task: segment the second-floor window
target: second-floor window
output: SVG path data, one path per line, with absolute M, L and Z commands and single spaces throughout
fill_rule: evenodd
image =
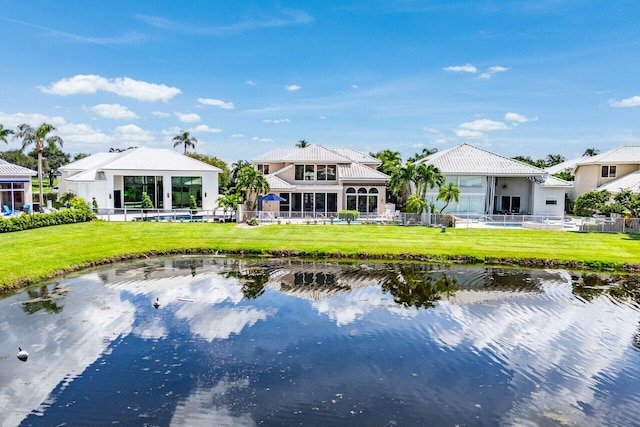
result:
M 303 181 L 301 180 L 309 181 L 313 180 L 318 181 L 336 181 L 336 165 L 307 165 L 297 164 L 295 167 L 295 180 Z
M 603 165 L 601 169 L 601 177 L 604 178 L 615 178 L 616 176 L 616 166 L 607 165 Z
M 262 172 L 265 175 L 269 174 L 269 164 L 258 164 L 257 167 L 258 171 Z

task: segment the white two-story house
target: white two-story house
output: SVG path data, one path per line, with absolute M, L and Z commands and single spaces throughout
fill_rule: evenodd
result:
M 278 202 L 267 202 L 270 206 L 263 206 L 258 209 L 279 211 L 282 216 L 301 217 L 309 215 L 329 217 L 342 210 L 356 210 L 365 215 L 377 215 L 385 212 L 386 185 L 390 180 L 389 176 L 380 172 L 375 168 L 381 164 L 378 159 L 350 148 L 330 148 L 317 144 L 313 144 L 306 147 L 279 148 L 268 152 L 252 159 L 252 165 L 264 174 L 272 192 L 285 200 Z
M 437 152 L 421 160 L 420 163 L 436 166 L 446 179 L 445 184 L 452 181 L 460 190 L 459 201 L 450 203 L 445 212 L 456 213 L 489 214 L 517 214 L 563 216 L 565 207 L 565 194 L 573 187 L 572 183 L 554 177 L 544 170 L 516 160 L 466 144 L 462 144 L 451 148 Z M 446 203 L 437 199 L 438 187 L 427 191 L 427 201 L 433 203 L 438 211 Z

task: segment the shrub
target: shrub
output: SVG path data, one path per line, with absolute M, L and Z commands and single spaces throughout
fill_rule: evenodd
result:
M 594 191 L 586 193 L 576 199 L 573 208 L 574 213 L 579 216 L 587 217 L 600 212 L 603 210 L 605 204 L 610 197 L 611 194 L 605 190 L 600 191 Z
M 255 217 L 251 217 L 247 222 L 247 224 L 251 226 L 255 226 L 259 225 L 259 222 L 257 218 Z
M 338 212 L 338 219 L 343 220 L 348 220 L 352 221 L 358 219 L 360 215 L 358 211 L 354 210 L 342 210 Z
M 141 205 L 142 209 L 153 209 L 154 207 L 152 200 L 146 192 L 143 192 L 142 195 L 142 201 Z
M 48 214 L 41 213 L 37 213 L 30 215 L 25 214 L 20 216 L 8 218 L 0 218 L 0 233 L 12 232 L 57 225 L 68 224 L 91 221 L 94 217 L 92 212 L 85 200 L 79 197 L 73 197 L 69 202 L 72 208 Z

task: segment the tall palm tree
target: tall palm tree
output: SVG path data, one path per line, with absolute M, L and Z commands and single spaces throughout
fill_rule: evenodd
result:
M 411 157 L 406 161 L 409 162 L 416 163 L 417 161 L 429 156 L 439 151 L 438 150 L 437 148 L 430 149 L 428 148 L 423 148 L 422 152 L 418 153 L 415 153 L 413 157 Z
M 402 160 L 399 152 L 390 150 L 387 149 L 376 153 L 370 153 L 371 156 L 376 158 L 383 163 L 377 167 L 377 170 L 390 176 L 399 168 L 402 167 Z
M 14 131 L 10 129 L 4 128 L 4 127 L 1 123 L 0 126 L 0 141 L 4 142 L 8 144 L 7 137 L 14 134 Z
M 433 165 L 427 165 L 423 163 L 416 168 L 415 178 L 416 190 L 421 197 L 425 199 L 428 188 L 433 189 L 436 185 L 440 186 L 444 183 L 445 179 L 437 167 Z
M 563 155 L 559 154 L 550 154 L 546 156 L 545 162 L 548 167 L 556 165 L 565 161 L 566 159 Z
M 583 156 L 593 156 L 598 155 L 600 151 L 598 149 L 594 148 L 587 148 L 583 154 Z
M 450 203 L 452 201 L 459 202 L 460 190 L 458 186 L 451 182 L 446 185 L 439 187 L 439 192 L 437 198 L 439 200 L 445 201 L 445 206 L 441 210 L 442 213 Z
M 56 135 L 51 135 L 49 134 L 57 129 L 53 125 L 46 123 L 42 123 L 39 127 L 35 128 L 27 124 L 22 124 L 18 126 L 18 131 L 15 138 L 22 139 L 22 151 L 31 144 L 35 144 L 37 152 L 38 162 L 38 167 L 39 199 L 39 203 L 42 204 L 44 200 L 43 191 L 43 173 L 42 160 L 44 148 L 43 142 L 45 141 L 49 144 L 58 145 L 62 148 L 63 142 L 62 138 Z
M 406 200 L 406 197 L 411 193 L 411 183 L 415 182 L 416 176 L 416 166 L 412 163 L 407 163 L 406 165 L 399 168 L 392 174 L 389 186 L 393 194 L 397 195 L 400 200 Z
M 173 138 L 174 148 L 183 144 L 184 148 L 184 154 L 186 154 L 188 148 L 194 148 L 196 143 L 199 141 L 194 137 L 190 136 L 190 133 L 186 131 L 182 131 L 182 133 L 178 134 Z
M 255 169 L 251 166 L 245 166 L 239 171 L 238 178 L 238 182 L 236 188 L 236 192 L 244 194 L 248 209 L 251 210 L 255 209 L 256 205 L 257 197 L 260 194 L 266 193 L 271 189 L 263 174 Z
M 236 210 L 241 201 L 240 195 L 231 193 L 224 195 L 217 200 L 218 207 L 222 207 L 224 212 L 225 219 L 226 221 L 226 215 L 229 210 Z
M 300 148 L 304 148 L 308 146 L 309 146 L 309 144 L 306 140 L 302 139 L 303 140 L 298 141 L 298 143 L 296 143 L 296 147 Z

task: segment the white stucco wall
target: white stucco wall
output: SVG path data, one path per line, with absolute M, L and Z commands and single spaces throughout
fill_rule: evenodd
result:
M 532 215 L 539 215 L 560 216 L 564 216 L 565 193 L 567 189 L 560 187 L 543 187 L 536 183 L 533 188 L 533 204 Z M 546 205 L 547 198 L 556 200 L 556 205 Z

